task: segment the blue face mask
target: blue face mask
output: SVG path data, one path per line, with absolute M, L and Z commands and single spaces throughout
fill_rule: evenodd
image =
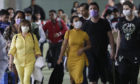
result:
M 97 17 L 98 15 L 98 11 L 96 10 L 90 10 L 90 17 Z

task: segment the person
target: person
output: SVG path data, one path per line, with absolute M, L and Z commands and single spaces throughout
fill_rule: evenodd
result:
M 10 24 L 8 21 L 9 15 L 8 11 L 4 9 L 3 8 L 0 12 L 1 21 L 0 24 L 0 30 L 1 34 L 3 34 L 7 26 L 11 25 Z
M 16 12 L 13 18 L 11 23 L 5 30 L 3 36 L 6 41 L 6 50 L 7 54 L 10 48 L 13 36 L 18 33 L 19 25 L 21 21 L 25 19 L 25 15 L 24 12 L 20 11 L 16 11 Z M 15 80 L 17 84 L 18 81 L 18 76 L 17 71 L 15 65 L 13 65 L 12 73 L 13 71 L 15 75 Z
M 89 63 L 89 76 L 88 74 L 89 78 L 90 84 L 97 84 L 99 78 L 101 78 L 102 83 L 105 84 L 106 82 L 106 78 L 105 74 L 106 75 L 105 71 L 106 71 L 107 55 L 108 51 L 107 50 L 108 43 L 110 43 L 111 47 L 111 53 L 110 58 L 112 59 L 114 56 L 114 42 L 112 32 L 111 33 L 111 28 L 108 21 L 100 18 L 99 15 L 99 7 L 97 3 L 95 2 L 94 2 L 89 5 L 89 11 L 91 19 L 86 22 L 83 26 L 82 29 L 86 32 L 88 33 L 91 43 L 91 49 L 87 52 L 91 55 L 88 57 Z
M 41 20 L 45 20 L 46 16 L 45 15 L 45 10 L 44 12 L 43 8 L 36 4 L 35 3 L 36 0 L 31 0 L 31 5 L 23 10 L 30 9 L 31 9 L 31 13 L 33 14 L 37 11 L 40 11 L 41 16 Z
M 82 16 L 80 19 L 81 20 L 83 24 L 88 20 L 90 20 L 89 11 L 89 5 L 86 3 L 81 3 L 80 5 L 80 9 Z
M 119 3 L 115 4 L 115 5 L 117 8 L 119 12 L 119 16 L 123 16 L 122 13 L 123 9 L 123 5 L 122 7 L 123 3 L 127 0 L 120 0 Z
M 5 30 L 3 35 L 6 41 L 6 45 L 7 53 L 9 50 L 10 46 L 13 36 L 18 33 L 18 30 L 20 22 L 25 19 L 25 15 L 24 12 L 20 11 L 16 11 L 16 12 L 11 23 L 12 24 L 8 26 Z
M 45 26 L 46 21 L 42 20 L 41 21 L 41 16 L 39 11 L 35 12 L 32 16 L 33 16 L 32 19 L 34 20 L 31 20 L 39 26 L 39 30 L 40 38 L 39 40 L 40 48 L 43 55 L 43 46 L 45 42 L 46 44 L 46 37 L 45 33 L 43 29 L 44 24 Z
M 88 5 L 94 1 L 92 0 L 87 0 Z
M 120 18 L 119 21 L 117 25 L 118 31 L 117 46 L 116 53 L 115 57 L 119 65 L 118 66 L 119 73 L 120 77 L 120 84 L 137 84 L 137 82 L 139 71 L 140 53 L 139 55 L 140 49 L 139 45 L 140 39 L 139 40 L 140 33 L 140 29 L 139 31 L 140 25 L 140 19 L 136 17 L 133 13 L 133 9 L 134 5 L 129 1 L 127 1 L 123 3 L 123 13 L 125 17 Z
M 86 59 L 86 54 L 83 52 L 85 51 L 91 47 L 90 43 L 89 38 L 86 32 L 85 32 L 80 29 L 82 26 L 82 22 L 81 22 L 79 17 L 77 16 L 73 16 L 72 19 L 72 25 L 75 27 L 71 30 L 68 30 L 65 35 L 63 43 L 61 49 L 60 55 L 58 61 L 58 63 L 59 65 L 62 61 L 64 54 L 65 51 L 68 45 L 68 47 L 67 66 L 68 70 L 70 74 L 71 82 L 71 84 L 82 84 L 83 80 L 83 71 L 87 60 Z M 86 43 L 86 46 L 83 45 Z
M 32 28 L 31 26 L 32 30 L 31 28 L 32 32 L 33 33 L 34 33 L 39 41 L 42 37 L 41 36 L 40 30 L 41 30 L 43 29 L 38 27 L 40 26 L 38 25 L 34 22 L 33 21 L 33 17 L 32 10 L 33 9 L 29 8 L 24 10 L 25 14 L 25 19 L 29 21 L 30 21 Z
M 7 10 L 9 14 L 9 20 L 7 21 L 11 22 L 14 16 L 15 12 L 16 11 L 12 8 L 8 8 Z
M 58 15 L 57 13 L 58 17 L 62 18 L 60 17 L 65 13 L 63 9 L 59 9 L 58 11 Z
M 73 8 L 71 10 L 71 14 L 74 14 L 72 13 L 77 12 L 77 9 L 79 5 L 79 3 L 80 2 L 77 1 L 73 2 Z
M 49 54 L 47 54 L 47 56 L 48 58 L 50 54 L 51 56 L 53 60 L 49 60 L 47 61 L 51 61 L 52 66 L 51 67 L 55 68 L 56 64 L 57 66 L 57 61 L 59 56 L 61 45 L 62 45 L 63 37 L 67 29 L 68 29 L 66 25 L 63 21 L 63 20 L 58 21 L 57 19 L 57 15 L 55 10 L 50 10 L 49 13 L 50 20 L 47 21 L 43 28 L 45 33 L 48 35 L 48 38 L 47 38 L 49 42 L 49 48 L 48 52 Z M 63 76 L 60 77 L 60 82 L 57 84 L 62 84 L 63 80 Z M 63 73 L 64 73 L 63 69 L 61 69 L 63 70 L 60 72 Z M 63 66 L 64 65 L 59 65 L 61 66 L 60 67 L 62 66 L 62 68 L 63 68 Z M 52 73 L 51 75 L 53 75 Z M 52 79 L 51 77 L 50 79 Z M 53 81 L 55 81 L 54 79 Z
M 61 17 L 64 22 L 69 29 L 70 27 L 70 22 L 67 14 L 63 14 Z
M 23 20 L 20 24 L 19 29 L 19 33 L 15 35 L 14 36 L 12 40 L 11 46 L 8 54 L 10 58 L 9 61 L 9 69 L 11 69 L 13 64 L 13 59 L 19 76 L 20 82 L 20 84 L 30 84 L 30 78 L 33 71 L 36 58 L 37 57 L 41 56 L 41 54 L 37 38 L 36 37 L 32 32 L 31 34 L 31 25 L 29 21 L 25 20 Z
M 90 20 L 89 11 L 89 5 L 86 3 L 81 3 L 80 6 L 80 10 L 82 17 L 80 17 L 80 21 L 82 22 L 82 25 L 86 23 L 86 21 Z M 87 75 L 87 68 L 88 70 L 87 66 L 85 66 L 84 71 L 84 77 L 83 84 L 88 84 Z M 87 57 L 88 57 L 88 53 L 86 52 Z
M 102 14 L 102 18 L 104 16 L 105 12 L 109 9 L 113 9 L 115 6 L 115 1 L 113 0 L 108 0 L 108 4 L 106 5 L 104 10 Z
M 6 44 L 5 40 L 2 35 L 0 32 L 0 41 L 1 39 L 0 44 L 0 65 L 1 63 L 0 68 L 0 81 L 3 76 L 5 71 L 8 66 L 8 57 L 6 53 L 6 47 L 5 49 Z

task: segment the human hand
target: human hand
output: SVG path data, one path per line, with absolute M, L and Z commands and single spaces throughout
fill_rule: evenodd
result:
M 81 56 L 84 51 L 83 49 L 79 49 L 78 52 L 78 56 Z
M 58 65 L 62 63 L 62 59 L 59 58 L 57 62 Z
M 60 33 L 55 33 L 54 36 L 56 38 L 60 36 Z

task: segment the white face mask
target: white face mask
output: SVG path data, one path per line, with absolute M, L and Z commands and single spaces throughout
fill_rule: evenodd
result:
M 61 21 L 61 18 L 59 17 L 58 16 L 57 21 Z
M 122 4 L 127 0 L 120 0 L 120 3 Z
M 78 17 L 82 17 L 82 14 L 78 14 Z
M 111 20 L 114 19 L 114 15 L 111 15 L 109 19 Z
M 76 21 L 78 22 L 74 22 L 74 28 L 79 29 L 82 27 L 82 22 L 80 21 Z
M 28 33 L 29 29 L 29 27 L 27 26 L 21 26 L 21 29 L 23 33 Z
M 131 11 L 129 10 L 123 10 L 124 17 L 125 16 L 130 16 L 131 15 Z
M 30 16 L 26 16 L 25 19 L 29 21 L 31 21 L 32 17 Z

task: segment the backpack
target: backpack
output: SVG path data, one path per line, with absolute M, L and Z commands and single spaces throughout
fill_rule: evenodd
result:
M 61 20 L 57 20 L 58 22 L 58 24 L 60 28 L 60 30 L 63 30 L 63 28 Z M 64 35 L 62 35 L 62 39 L 64 39 Z

